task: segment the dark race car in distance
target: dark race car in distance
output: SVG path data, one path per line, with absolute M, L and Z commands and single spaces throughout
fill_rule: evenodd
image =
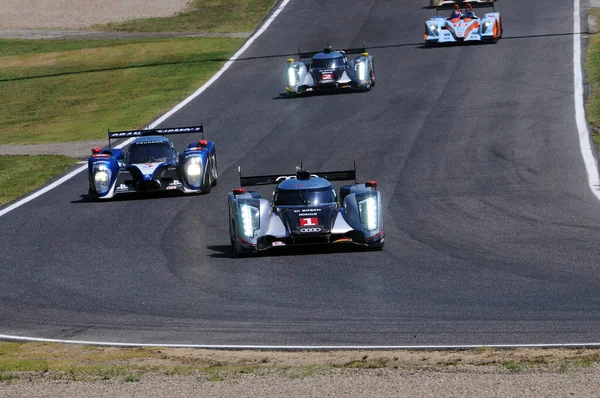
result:
M 369 91 L 375 84 L 375 70 L 373 56 L 369 55 L 365 48 L 360 48 L 341 50 L 334 50 L 327 48 L 319 52 L 299 53 L 299 58 L 297 62 L 292 58 L 288 59 L 285 71 L 286 85 L 286 92 L 293 95 L 342 89 L 353 89 L 363 91 Z M 346 55 L 357 54 L 354 58 L 348 59 Z
M 89 195 L 97 199 L 110 199 L 117 195 L 139 192 L 166 191 L 176 190 L 185 193 L 208 193 L 217 183 L 218 174 L 217 169 L 216 151 L 214 143 L 204 139 L 203 126 L 198 126 L 113 132 L 108 132 L 109 144 L 108 149 L 93 148 L 88 161 Z M 165 136 L 176 134 L 189 134 L 191 133 L 202 133 L 202 139 L 188 145 L 181 154 L 175 149 L 174 144 Z M 111 140 L 135 137 L 126 151 L 111 147 Z

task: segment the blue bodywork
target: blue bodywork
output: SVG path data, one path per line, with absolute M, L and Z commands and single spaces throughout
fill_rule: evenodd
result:
M 215 144 L 211 141 L 201 140 L 190 144 L 182 153 L 178 153 L 173 144 L 164 134 L 188 133 L 191 131 L 180 131 L 172 132 L 161 130 L 146 130 L 132 136 L 137 136 L 129 146 L 126 152 L 120 149 L 105 148 L 101 150 L 95 149 L 88 160 L 89 193 L 98 199 L 110 199 L 116 195 L 137 192 L 176 190 L 187 193 L 209 192 L 211 187 L 216 185 L 217 177 Z M 128 132 L 112 133 L 112 138 L 119 138 Z M 162 135 L 151 135 L 157 133 Z

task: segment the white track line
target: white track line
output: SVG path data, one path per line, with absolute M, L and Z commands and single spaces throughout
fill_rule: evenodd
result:
M 53 343 L 70 344 L 75 344 L 99 346 L 132 347 L 157 347 L 180 348 L 223 349 L 239 350 L 240 349 L 263 350 L 394 350 L 446 350 L 453 349 L 457 350 L 466 349 L 472 349 L 484 347 L 495 348 L 564 348 L 588 347 L 589 348 L 600 347 L 600 343 L 584 343 L 514 344 L 446 345 L 333 345 L 329 346 L 309 345 L 239 345 L 183 344 L 143 343 L 100 342 L 96 341 L 51 339 L 27 337 L 0 334 L 0 340 Z
M 573 36 L 574 58 L 573 67 L 574 65 L 574 89 L 575 111 L 576 124 L 578 132 L 580 147 L 588 177 L 588 183 L 595 196 L 600 200 L 600 192 L 598 189 L 600 182 L 597 161 L 594 155 L 585 117 L 583 79 L 582 65 L 581 30 L 580 0 L 574 0 L 574 25 Z
M 147 127 L 151 129 L 154 128 L 163 122 L 201 94 L 223 75 L 231 66 L 250 46 L 257 38 L 261 36 L 291 0 L 284 0 L 261 26 L 245 43 L 223 66 L 217 73 L 195 92 L 162 116 Z M 18 201 L 4 209 L 0 210 L 0 217 L 10 212 L 59 186 L 77 175 L 88 168 L 84 166 L 73 171 L 54 182 Z M 129 144 L 134 139 L 132 138 L 115 147 L 116 148 L 121 148 Z

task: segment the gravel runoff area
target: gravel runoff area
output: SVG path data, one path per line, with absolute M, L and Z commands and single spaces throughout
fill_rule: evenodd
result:
M 204 381 L 197 377 L 183 376 L 142 376 L 139 381 L 131 382 L 116 380 L 89 382 L 77 382 L 61 380 L 50 380 L 35 382 L 21 382 L 0 386 L 0 397 L 14 398 L 21 397 L 85 397 L 89 398 L 104 397 L 215 397 L 223 398 L 252 397 L 288 397 L 292 398 L 325 397 L 515 397 L 597 397 L 600 390 L 599 373 L 595 371 L 563 374 L 551 373 L 492 374 L 466 367 L 455 371 L 439 372 L 434 371 L 344 370 L 333 371 L 321 375 L 297 378 L 274 375 L 243 375 L 230 380 L 218 381 Z
M 17 380 L 0 382 L 0 397 L 140 397 L 144 396 L 163 397 L 177 396 L 182 397 L 262 397 L 267 395 L 293 397 L 350 396 L 354 397 L 401 396 L 435 397 L 440 396 L 482 396 L 499 397 L 512 396 L 531 397 L 558 396 L 597 397 L 600 390 L 600 368 L 596 364 L 587 368 L 566 370 L 559 368 L 541 370 L 536 368 L 516 371 L 497 366 L 458 365 L 432 369 L 411 366 L 398 369 L 345 369 L 333 368 L 295 377 L 279 372 L 240 374 L 217 381 L 194 376 L 168 375 L 148 372 L 134 382 L 127 382 L 122 379 L 101 380 L 92 382 L 72 381 L 45 375 L 21 375 Z M 189 0 L 0 0 L 0 37 L 41 38 L 61 36 L 77 36 L 95 34 L 88 31 L 65 33 L 65 29 L 81 30 L 93 24 L 121 21 L 132 18 L 169 16 L 185 9 Z M 0 146 L 0 154 L 64 154 L 75 157 L 86 157 L 91 147 L 105 145 L 105 140 L 70 144 L 26 145 Z M 260 352 L 256 355 L 268 356 L 271 361 L 299 368 L 313 364 L 321 353 L 307 353 L 301 358 L 285 352 Z M 350 351 L 335 353 L 337 363 L 357 359 L 357 352 Z M 209 354 L 218 362 L 228 361 L 235 352 L 220 351 Z M 405 352 L 393 352 L 398 361 L 408 360 L 415 353 Z M 185 355 L 207 355 L 207 350 L 194 350 Z M 458 361 L 473 353 L 466 350 L 464 355 L 457 353 Z M 370 352 L 371 356 L 391 354 Z M 560 353 L 553 352 L 554 357 L 560 357 Z M 47 29 L 35 32 L 30 29 Z M 424 351 L 423 356 L 433 355 Z
M 150 32 L 146 33 L 126 32 L 109 32 L 85 30 L 48 30 L 24 29 L 22 30 L 0 30 L 0 39 L 29 39 L 33 40 L 40 39 L 82 40 L 130 39 L 145 38 L 182 37 L 217 37 L 240 38 L 247 38 L 252 34 L 248 32 L 216 33 L 209 32 L 193 33 L 167 32 Z
M 70 29 L 83 29 L 94 24 L 102 24 L 122 21 L 135 18 L 164 17 L 173 15 L 185 9 L 191 0 L 0 0 L 0 30 L 39 29 L 51 29 L 55 30 Z
M 93 381 L 76 381 L 66 372 L 15 373 L 19 377 L 7 382 L 0 382 L 0 397 L 147 397 L 263 397 L 267 396 L 282 397 L 452 397 L 597 397 L 600 390 L 600 370 L 597 364 L 583 360 L 594 356 L 598 351 L 587 349 L 536 349 L 504 350 L 486 349 L 459 351 L 294 351 L 288 352 L 199 350 L 187 348 L 163 349 L 159 350 L 164 356 L 149 360 L 140 358 L 127 360 L 111 359 L 118 366 L 132 365 L 141 368 L 172 367 L 181 369 L 186 365 L 196 365 L 206 370 L 202 371 L 147 372 L 129 379 L 119 376 Z M 374 365 L 368 370 L 359 366 Z M 581 366 L 572 358 L 579 358 Z

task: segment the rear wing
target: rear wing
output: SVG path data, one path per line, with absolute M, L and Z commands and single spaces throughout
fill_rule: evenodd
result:
M 240 180 L 240 187 L 270 185 L 275 185 L 280 183 L 280 182 L 290 178 L 296 178 L 297 175 L 284 175 L 280 174 L 270 175 L 246 176 L 242 176 L 240 167 L 238 167 L 238 171 Z M 315 175 L 321 178 L 323 178 L 329 181 L 353 181 L 356 185 L 356 168 L 354 162 L 354 169 L 349 170 L 309 173 L 311 175 Z M 308 173 L 307 171 L 299 169 L 298 172 Z
M 243 177 L 240 170 L 240 187 L 253 186 L 267 185 L 278 184 L 281 180 L 282 176 L 278 174 L 279 175 L 271 175 L 251 176 Z M 282 177 L 285 178 L 287 177 Z
M 361 54 L 367 52 L 366 46 L 358 48 L 353 48 L 333 50 L 331 46 L 329 46 L 324 49 L 319 51 L 307 52 L 302 52 L 298 48 L 298 58 L 300 59 L 307 58 L 311 58 L 315 55 L 321 53 L 329 53 L 334 51 L 338 51 L 347 54 Z
M 203 125 L 199 125 L 197 126 L 179 127 L 156 129 L 135 130 L 129 131 L 125 131 L 111 132 L 109 128 L 108 132 L 109 148 L 111 147 L 111 140 L 115 139 L 133 137 L 138 137 L 152 135 L 172 135 L 179 134 L 202 133 L 202 139 L 204 139 L 204 134 Z
M 495 0 L 431 0 L 431 7 L 440 8 L 444 8 L 448 7 L 451 8 L 455 5 L 464 5 L 469 4 L 474 7 L 481 6 L 490 6 L 495 8 Z

